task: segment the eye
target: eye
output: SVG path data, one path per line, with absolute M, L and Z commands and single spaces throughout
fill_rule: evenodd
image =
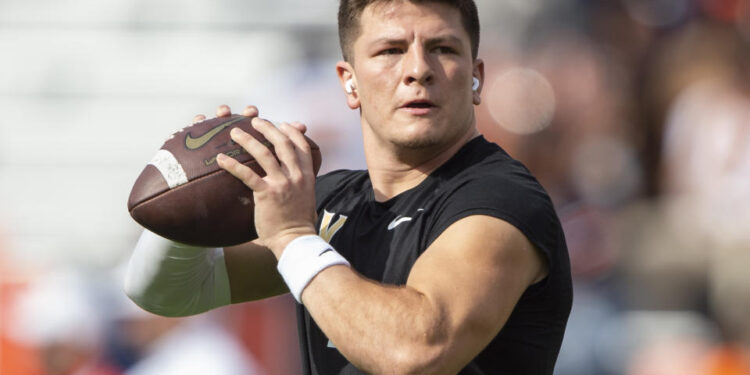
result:
M 392 55 L 399 54 L 403 51 L 399 48 L 394 48 L 396 47 L 392 48 L 385 49 L 379 52 L 380 55 Z
M 434 47 L 434 51 L 440 54 L 455 54 L 456 52 L 456 50 L 451 47 L 445 46 L 439 46 L 435 48 Z

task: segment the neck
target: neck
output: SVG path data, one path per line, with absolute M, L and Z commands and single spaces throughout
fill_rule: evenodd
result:
M 376 201 L 381 202 L 386 201 L 405 191 L 417 186 L 435 170 L 446 162 L 453 156 L 469 141 L 479 135 L 475 126 L 452 142 L 431 147 L 416 149 L 405 149 L 397 146 L 379 144 L 365 134 L 365 156 L 370 179 L 374 190 Z

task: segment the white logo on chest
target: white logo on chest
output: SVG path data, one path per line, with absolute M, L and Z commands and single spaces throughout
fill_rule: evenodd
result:
M 398 215 L 395 219 L 388 224 L 387 229 L 389 231 L 393 230 L 394 228 L 402 223 L 411 221 L 414 219 L 411 217 L 407 217 L 400 215 Z M 425 210 L 421 208 L 417 210 L 417 214 Z

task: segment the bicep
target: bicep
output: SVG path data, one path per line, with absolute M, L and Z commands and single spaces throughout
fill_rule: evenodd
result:
M 474 215 L 459 220 L 446 229 L 417 260 L 406 283 L 425 295 L 441 317 L 442 329 L 446 334 L 448 355 L 459 368 L 480 352 L 502 328 L 519 299 L 529 285 L 543 278 L 547 272 L 547 265 L 542 255 L 517 228 L 505 221 L 490 216 Z
M 289 291 L 277 270 L 277 260 L 271 251 L 254 241 L 240 245 L 224 248 L 225 258 L 231 290 L 232 303 L 238 303 L 257 300 L 283 294 Z

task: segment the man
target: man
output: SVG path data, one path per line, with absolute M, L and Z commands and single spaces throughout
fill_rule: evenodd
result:
M 552 374 L 571 306 L 572 292 L 567 251 L 561 227 L 547 194 L 523 166 L 477 133 L 473 106 L 479 104 L 485 64 L 477 58 L 479 27 L 474 1 L 342 0 L 339 11 L 340 39 L 345 60 L 335 66 L 350 108 L 360 110 L 367 171 L 336 171 L 315 179 L 303 124 L 282 124 L 278 128 L 257 117 L 252 124 L 273 144 L 278 161 L 267 147 L 240 130 L 232 130 L 232 138 L 250 152 L 268 174 L 263 178 L 223 154 L 218 157 L 219 164 L 254 191 L 257 240 L 243 246 L 205 251 L 173 244 L 145 233 L 131 261 L 126 291 L 142 307 L 166 315 L 188 315 L 226 304 L 261 299 L 290 291 L 298 301 L 298 321 L 304 373 L 312 374 L 407 373 L 518 374 Z M 243 115 L 258 116 L 257 109 L 248 106 Z M 217 114 L 225 117 L 231 111 L 224 105 Z

